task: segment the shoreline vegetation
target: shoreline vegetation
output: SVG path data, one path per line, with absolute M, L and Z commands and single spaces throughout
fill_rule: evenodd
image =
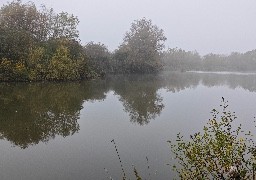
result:
M 208 120 L 207 124 L 202 128 L 204 129 L 190 136 L 189 140 L 179 133 L 177 135 L 176 141 L 168 141 L 174 156 L 175 163 L 172 167 L 174 171 L 176 171 L 180 179 L 239 179 L 255 179 L 255 173 L 256 167 L 255 160 L 256 156 L 255 141 L 255 134 L 243 128 L 242 124 L 236 124 L 237 117 L 235 113 L 230 111 L 228 107 L 228 102 L 222 96 L 222 101 L 220 107 L 221 110 L 217 109 L 213 109 L 211 112 L 212 117 Z M 255 119 L 253 125 L 255 128 Z
M 28 82 L 37 81 L 70 81 L 99 78 L 109 74 L 132 74 L 157 73 L 161 71 L 203 71 L 256 72 L 256 50 L 254 50 L 243 53 L 234 52 L 229 55 L 209 54 L 202 56 L 196 51 L 187 51 L 177 48 L 164 49 L 166 38 L 162 29 L 152 23 L 152 21 L 145 18 L 136 20 L 132 23 L 130 28 L 124 35 L 123 41 L 119 47 L 111 53 L 108 49 L 107 46 L 101 43 L 90 42 L 84 45 L 81 44 L 77 27 L 79 23 L 79 18 L 66 12 L 55 13 L 53 9 L 49 9 L 42 5 L 39 9 L 33 2 L 24 3 L 20 0 L 15 0 L 4 5 L 0 9 L 0 81 Z
M 211 110 L 211 117 L 204 126 L 202 130 L 193 134 L 188 137 L 186 137 L 180 133 L 177 134 L 176 140 L 172 141 L 167 141 L 173 156 L 170 164 L 165 164 L 171 167 L 176 174 L 172 179 L 219 179 L 224 180 L 228 179 L 230 180 L 255 179 L 256 169 L 256 165 L 255 161 L 256 157 L 255 139 L 255 135 L 253 132 L 245 130 L 241 124 L 237 125 L 236 122 L 237 117 L 235 113 L 230 111 L 228 107 L 228 102 L 222 97 L 220 108 Z M 114 146 L 122 172 L 122 179 L 130 179 L 127 175 L 124 169 L 123 163 L 120 157 L 117 146 L 114 139 L 111 142 Z M 136 177 L 135 179 L 138 180 L 147 179 L 146 177 L 142 177 L 141 172 L 139 172 L 135 165 L 132 165 L 133 169 L 132 175 Z M 147 163 L 145 168 L 148 172 L 148 179 L 151 179 L 154 172 L 149 167 L 147 155 L 146 157 Z M 113 179 L 109 175 L 108 171 L 105 167 L 106 174 L 109 176 L 108 179 Z M 253 125 L 255 128 L 255 119 Z

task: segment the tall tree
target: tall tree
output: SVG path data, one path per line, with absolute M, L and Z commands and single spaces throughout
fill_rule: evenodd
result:
M 101 75 L 105 75 L 107 72 L 111 72 L 113 71 L 111 65 L 110 67 L 111 59 L 111 55 L 107 48 L 104 44 L 99 43 L 89 42 L 84 47 L 84 51 L 88 59 L 89 65 L 95 72 Z
M 126 66 L 130 72 L 151 72 L 158 71 L 160 67 L 160 52 L 164 47 L 164 43 L 167 39 L 164 35 L 163 30 L 158 28 L 156 25 L 153 25 L 151 20 L 147 20 L 146 18 L 142 18 L 142 19 L 134 21 L 131 26 L 130 30 L 125 34 L 123 42 L 116 53 L 119 57 L 118 60 L 124 62 Z M 120 54 L 124 54 L 121 57 Z
M 63 38 L 71 40 L 78 40 L 79 32 L 78 34 L 77 26 L 79 22 L 77 17 L 74 16 L 74 15 L 63 12 L 56 15 L 53 10 L 42 6 L 42 8 L 38 9 L 33 2 L 24 3 L 20 0 L 16 0 L 1 7 L 0 12 L 0 58 L 8 58 L 14 60 L 26 59 L 30 49 L 31 49 L 40 43 L 45 42 L 49 40 Z
M 83 49 L 79 41 L 79 34 L 77 27 L 79 21 L 77 17 L 71 14 L 64 12 L 58 14 L 54 13 L 53 9 L 48 9 L 44 6 L 37 8 L 33 2 L 24 3 L 20 0 L 15 0 L 0 7 L 0 80 L 12 80 L 16 81 L 18 76 L 22 76 L 21 80 L 45 80 L 45 78 L 52 80 L 70 80 L 79 79 L 87 77 L 87 70 Z

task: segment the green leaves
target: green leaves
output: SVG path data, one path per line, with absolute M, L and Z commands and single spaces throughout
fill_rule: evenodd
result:
M 99 43 L 89 42 L 84 46 L 84 50 L 86 55 L 88 59 L 88 63 L 91 68 L 98 74 L 102 76 L 106 74 L 108 72 L 113 72 L 113 64 L 112 60 L 111 55 L 107 48 L 104 44 Z
M 81 78 L 79 72 L 80 60 L 82 61 L 82 59 L 73 59 L 70 56 L 70 54 L 68 48 L 63 45 L 60 45 L 57 49 L 55 53 L 50 60 L 49 66 L 48 69 L 48 73 L 46 77 L 47 79 L 52 80 L 74 80 L 79 79 Z
M 173 168 L 178 174 L 181 179 L 210 179 L 214 178 L 218 179 L 222 178 L 227 179 L 239 177 L 241 179 L 252 179 L 253 173 L 253 168 L 255 157 L 253 149 L 255 149 L 252 140 L 252 136 L 250 132 L 246 133 L 243 133 L 241 125 L 237 127 L 233 124 L 236 118 L 235 114 L 227 110 L 228 106 L 223 98 L 222 106 L 222 113 L 215 109 L 212 110 L 212 117 L 202 131 L 190 136 L 190 141 L 185 141 L 183 137 L 178 133 L 176 143 L 170 141 L 171 149 L 178 164 L 174 165 Z
M 52 26 L 52 37 L 55 39 L 59 38 L 76 39 L 79 37 L 79 33 L 77 29 L 77 26 L 79 22 L 78 18 L 76 17 L 72 14 L 71 15 L 65 12 L 62 12 L 58 14 L 53 18 L 54 20 Z
M 163 30 L 158 28 L 156 25 L 153 25 L 151 20 L 147 20 L 146 18 L 142 18 L 142 19 L 134 21 L 131 26 L 130 30 L 125 34 L 124 40 L 120 47 L 115 53 L 116 61 L 117 59 L 118 68 L 121 68 L 121 71 L 131 73 L 148 73 L 157 72 L 161 69 L 162 65 L 160 61 L 160 52 L 164 47 L 164 43 L 166 39 L 164 35 Z
M 44 6 L 37 8 L 33 2 L 25 3 L 15 0 L 2 6 L 0 10 L 0 81 L 37 81 L 52 80 L 56 81 L 77 80 L 85 78 L 92 78 L 98 75 L 89 68 L 82 47 L 78 40 L 79 34 L 77 27 L 79 22 L 78 18 L 71 14 L 64 12 L 57 14 L 56 15 L 52 9 L 48 9 Z
M 0 58 L 0 81 L 27 81 L 28 79 L 28 74 L 27 69 L 25 66 L 23 61 L 13 62 L 13 61 L 6 58 L 2 58 L 1 60 Z

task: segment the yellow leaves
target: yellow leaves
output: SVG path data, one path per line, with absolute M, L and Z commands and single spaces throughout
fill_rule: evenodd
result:
M 240 137 L 242 138 L 239 138 L 239 141 L 242 142 L 244 141 L 244 138 Z
M 11 61 L 5 58 L 3 58 L 1 62 L 1 67 L 6 67 L 11 66 Z
M 15 71 L 17 72 L 21 72 L 25 70 L 26 69 L 24 64 L 21 62 L 19 62 L 15 64 Z
M 213 179 L 211 178 L 220 179 L 219 175 L 221 174 L 225 177 L 233 179 L 234 173 L 228 173 L 232 167 L 239 167 L 239 176 L 243 179 L 251 179 L 252 175 L 252 165 L 255 161 L 254 150 L 254 144 L 248 140 L 252 135 L 241 130 L 241 124 L 239 127 L 232 125 L 235 118 L 234 114 L 226 110 L 225 101 L 223 110 L 221 115 L 217 110 L 214 110 L 213 117 L 209 120 L 208 124 L 204 126 L 202 135 L 198 132 L 191 136 L 190 141 L 186 142 L 179 133 L 177 137 L 180 142 L 171 146 L 172 151 L 175 155 L 175 159 L 178 159 L 179 168 L 174 169 L 179 175 L 182 178 L 187 179 L 186 176 L 188 174 L 189 179 L 200 179 L 202 174 L 207 179 Z
M 78 61 L 74 59 L 70 58 L 70 53 L 68 49 L 68 48 L 63 45 L 60 45 L 57 49 L 55 53 L 51 59 L 50 58 L 50 63 L 48 67 L 49 72 L 47 75 L 47 79 L 54 80 L 73 80 L 78 79 L 80 78 L 79 69 L 79 61 Z
M 41 59 L 42 61 L 45 51 L 46 50 L 42 47 L 38 47 L 30 51 L 28 57 L 27 61 L 28 65 L 32 66 L 40 62 Z
M 202 137 L 199 135 L 197 135 L 196 138 L 198 140 Z
M 27 70 L 23 62 L 21 61 L 16 62 L 16 63 L 6 58 L 3 58 L 0 64 L 0 80 L 2 81 L 6 81 L 13 80 L 22 81 L 26 80 Z

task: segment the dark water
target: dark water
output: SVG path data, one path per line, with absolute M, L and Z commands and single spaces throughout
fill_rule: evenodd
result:
M 115 139 L 127 176 L 132 179 L 136 179 L 132 173 L 132 165 L 135 165 L 140 174 L 146 179 L 171 179 L 174 175 L 167 163 L 172 163 L 172 157 L 167 140 L 174 140 L 178 132 L 188 135 L 200 130 L 211 116 L 210 111 L 214 108 L 218 108 L 222 97 L 229 101 L 230 110 L 235 111 L 239 121 L 249 128 L 256 113 L 256 75 L 250 74 L 216 74 L 194 73 L 167 73 L 159 75 L 133 76 L 125 77 L 121 76 L 109 77 L 103 80 L 96 80 L 88 82 L 74 83 L 44 83 L 26 84 L 20 83 L 12 84 L 0 83 L 0 169 L 1 179 L 106 179 L 110 176 L 114 179 L 122 179 L 122 170 L 113 144 L 110 140 Z M 108 169 L 107 173 L 104 168 Z

